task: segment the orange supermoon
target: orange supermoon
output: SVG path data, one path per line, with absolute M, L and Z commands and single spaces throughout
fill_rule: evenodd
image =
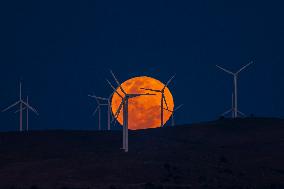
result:
M 128 108 L 129 111 L 128 116 L 128 125 L 129 129 L 134 130 L 152 128 L 156 128 L 161 126 L 161 93 L 149 91 L 146 91 L 140 88 L 148 88 L 156 90 L 161 90 L 165 85 L 161 82 L 153 78 L 145 76 L 141 76 L 139 77 L 135 77 L 128 80 L 122 83 L 121 85 L 125 92 L 129 94 L 134 94 L 132 93 L 139 94 L 146 93 L 157 94 L 154 96 L 141 96 L 129 99 L 129 103 Z M 115 93 L 114 94 L 111 101 L 113 115 L 115 114 L 119 106 L 122 101 L 121 97 L 117 96 L 119 95 Z M 174 102 L 172 94 L 167 87 L 165 90 L 165 95 L 167 102 L 169 110 L 174 110 Z M 168 121 L 172 113 L 164 109 L 164 125 Z M 123 126 L 123 113 L 122 109 L 117 119 L 117 121 Z M 123 96 L 124 96 L 120 88 L 117 88 L 117 92 Z M 166 108 L 166 104 L 164 102 L 164 108 Z

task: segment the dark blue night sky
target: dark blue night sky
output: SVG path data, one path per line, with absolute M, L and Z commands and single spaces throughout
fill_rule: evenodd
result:
M 221 113 L 231 107 L 232 77 L 217 69 L 214 65 L 218 64 L 234 71 L 252 60 L 256 63 L 240 74 L 239 85 L 239 109 L 248 115 L 252 113 L 258 116 L 269 116 L 284 117 L 284 87 L 283 83 L 284 61 L 283 48 L 284 40 L 283 3 L 279 2 L 253 0 L 249 1 L 211 1 L 207 0 L 189 1 L 116 1 L 102 0 L 100 1 L 11 1 L 7 4 L 0 3 L 1 29 L 0 46 L 1 50 L 0 63 L 0 104 L 1 110 L 18 99 L 18 82 L 22 78 L 24 95 L 30 95 L 30 104 L 38 109 L 40 113 L 40 118 L 31 115 L 30 128 L 35 129 L 97 129 L 97 119 L 90 116 L 95 106 L 95 102 L 86 96 L 93 92 L 101 96 L 106 96 L 112 91 L 105 82 L 105 78 L 110 78 L 109 69 L 113 70 L 121 81 L 126 80 L 131 77 L 145 75 L 154 77 L 164 82 L 173 74 L 178 75 L 170 87 L 175 99 L 176 104 L 186 104 L 176 116 L 176 122 L 180 124 L 212 120 L 218 118 Z M 18 115 L 11 113 L 0 113 L 0 130 L 16 130 L 18 126 Z

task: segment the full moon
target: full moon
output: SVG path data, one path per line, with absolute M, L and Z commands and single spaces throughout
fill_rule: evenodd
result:
M 158 92 L 146 91 L 140 88 L 147 88 L 157 90 L 161 90 L 165 85 L 161 82 L 153 78 L 145 76 L 141 76 L 139 77 L 135 77 L 128 80 L 122 83 L 121 85 L 125 92 L 129 94 L 134 94 L 132 93 L 139 94 L 148 93 L 155 94 L 155 96 L 141 96 L 129 99 L 129 103 L 128 108 L 129 111 L 128 116 L 128 125 L 129 129 L 134 130 L 152 128 L 156 128 L 161 126 L 161 93 Z M 111 101 L 113 116 L 115 114 L 119 106 L 122 101 L 121 97 L 117 96 L 119 95 L 115 93 L 114 94 Z M 167 103 L 169 110 L 174 110 L 174 102 L 173 97 L 169 89 L 166 86 L 165 91 L 165 95 Z M 170 111 L 164 110 L 164 125 L 168 121 L 172 114 Z M 123 112 L 122 109 L 116 120 L 123 126 Z M 124 97 L 124 95 L 119 87 L 115 90 Z M 167 107 L 164 101 L 164 108 Z

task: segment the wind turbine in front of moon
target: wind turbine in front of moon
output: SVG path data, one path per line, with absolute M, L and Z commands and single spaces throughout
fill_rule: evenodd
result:
M 128 128 L 132 130 L 144 129 L 161 127 L 161 95 L 163 94 L 157 92 L 155 96 L 140 96 L 135 98 L 129 99 L 128 112 L 129 112 L 128 117 Z M 141 94 L 146 92 L 143 89 L 150 89 L 161 90 L 165 87 L 164 92 L 165 100 L 163 106 L 168 108 L 170 110 L 174 110 L 174 100 L 172 95 L 168 87 L 164 84 L 158 80 L 151 77 L 145 76 L 141 76 L 139 77 L 135 77 L 128 80 L 122 83 L 121 86 L 125 91 L 126 93 L 137 94 Z M 118 87 L 112 98 L 111 102 L 112 108 L 112 113 L 115 115 L 121 103 L 121 97 L 117 93 L 124 96 L 123 92 L 121 91 L 120 87 Z M 163 111 L 163 125 L 170 119 L 172 112 L 168 111 Z M 123 115 L 122 111 L 117 117 L 117 121 L 123 126 Z

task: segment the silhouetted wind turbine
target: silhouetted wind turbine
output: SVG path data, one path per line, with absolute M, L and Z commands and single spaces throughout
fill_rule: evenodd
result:
M 163 127 L 164 123 L 164 102 L 166 106 L 166 109 L 169 109 L 166 99 L 164 92 L 165 94 L 165 90 L 166 88 L 175 77 L 175 75 L 173 75 L 164 86 L 162 89 L 157 89 L 141 88 L 141 89 L 154 92 L 161 93 L 161 102 L 160 106 L 161 110 L 161 127 Z
M 110 130 L 110 109 L 109 104 L 110 106 L 109 100 L 110 102 L 109 98 L 97 97 L 99 96 L 91 95 L 87 95 L 90 97 L 95 99 L 97 103 L 97 107 L 93 113 L 94 116 L 98 111 L 99 130 L 101 130 L 101 106 L 108 106 L 108 130 Z M 106 102 L 107 100 L 107 104 Z
M 114 116 L 114 120 L 115 118 L 116 120 L 119 115 L 122 108 L 123 110 L 123 145 L 122 149 L 126 152 L 128 152 L 128 113 L 128 107 L 129 99 L 141 96 L 147 96 L 156 95 L 154 94 L 148 94 L 150 93 L 142 94 L 129 94 L 125 92 L 125 91 L 112 71 L 110 71 L 110 72 L 121 91 L 124 95 L 124 96 L 117 92 L 116 88 L 107 80 L 108 83 L 114 91 L 122 100 Z
M 19 125 L 20 123 L 19 127 L 19 131 L 22 132 L 23 128 L 22 119 L 23 115 L 22 117 L 23 113 L 22 115 L 23 111 L 23 105 L 28 109 L 29 109 L 36 113 L 37 114 L 38 114 L 36 110 L 27 103 L 22 100 L 22 84 L 20 81 L 19 97 L 19 101 L 16 102 L 3 110 L 1 111 L 4 112 L 14 107 L 15 106 L 19 105 L 20 106 L 19 111 L 20 112 L 19 117 L 20 115 L 19 122 L 20 122 Z
M 173 110 L 165 109 L 165 108 L 163 109 L 172 113 L 171 118 L 171 122 L 172 120 L 171 126 L 175 126 L 175 122 L 174 117 L 175 112 L 180 109 L 183 105 L 183 104 L 180 105 L 174 109 Z
M 217 65 L 216 66 L 220 69 L 229 74 L 233 76 L 234 86 L 234 91 L 233 96 L 234 100 L 233 102 L 233 106 L 232 110 L 230 110 L 224 113 L 226 113 L 226 114 L 230 112 L 231 111 L 233 111 L 233 118 L 237 118 L 238 116 L 238 114 L 244 115 L 243 113 L 238 110 L 238 83 L 237 85 L 238 77 L 239 73 L 245 69 L 254 62 L 252 61 L 250 62 L 246 65 L 244 66 L 236 72 L 235 73 L 228 70 Z

